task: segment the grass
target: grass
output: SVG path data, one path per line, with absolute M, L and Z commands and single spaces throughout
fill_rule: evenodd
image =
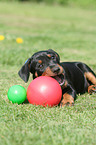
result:
M 96 10 L 87 10 L 78 8 L 54 6 L 49 6 L 33 4 L 6 3 L 0 2 L 0 35 L 5 35 L 5 40 L 0 41 L 0 143 L 3 145 L 29 145 L 33 144 L 38 145 L 51 145 L 82 145 L 95 145 L 96 143 L 96 94 L 92 95 L 86 94 L 79 96 L 78 94 L 78 98 L 75 102 L 75 106 L 71 107 L 67 107 L 61 108 L 57 107 L 49 108 L 45 108 L 38 106 L 34 106 L 30 104 L 25 104 L 21 105 L 13 104 L 8 101 L 7 94 L 8 89 L 13 85 L 18 84 L 22 85 L 27 89 L 28 85 L 32 79 L 31 76 L 28 83 L 26 84 L 20 79 L 17 73 L 20 68 L 24 63 L 26 59 L 32 55 L 36 51 L 48 49 L 52 48 L 59 53 L 61 57 L 61 61 L 82 61 L 86 63 L 96 72 L 96 14 Z M 19 44 L 16 43 L 17 36 L 23 38 L 24 42 L 25 43 Z

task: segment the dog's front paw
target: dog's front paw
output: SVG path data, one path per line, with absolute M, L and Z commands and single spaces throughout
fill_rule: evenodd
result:
M 70 102 L 66 102 L 65 100 L 62 100 L 60 104 L 60 108 L 64 107 L 65 106 L 74 106 L 74 101 Z
M 88 87 L 88 93 L 91 94 L 96 93 L 96 85 L 92 85 Z
M 60 106 L 61 108 L 65 106 L 73 106 L 74 104 L 74 98 L 72 96 L 67 93 L 66 92 L 63 96 L 63 98 L 60 104 Z

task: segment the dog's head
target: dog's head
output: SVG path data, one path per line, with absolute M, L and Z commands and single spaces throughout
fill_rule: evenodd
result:
M 28 81 L 30 73 L 34 74 L 33 75 L 33 79 L 40 76 L 50 76 L 54 78 L 58 81 L 61 86 L 64 84 L 64 76 L 63 72 L 64 74 L 63 70 L 64 71 L 62 66 L 60 64 L 60 59 L 59 55 L 54 51 L 52 50 L 49 50 L 45 51 L 40 51 L 32 55 L 32 57 L 27 60 L 18 73 L 21 78 L 26 82 Z

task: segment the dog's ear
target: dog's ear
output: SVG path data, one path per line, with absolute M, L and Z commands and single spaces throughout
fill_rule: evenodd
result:
M 48 52 L 54 53 L 58 61 L 59 63 L 60 61 L 60 57 L 58 53 L 51 49 L 49 49 Z
M 18 73 L 21 78 L 26 82 L 28 81 L 30 73 L 30 67 L 31 59 L 29 58 L 22 67 L 19 71 Z

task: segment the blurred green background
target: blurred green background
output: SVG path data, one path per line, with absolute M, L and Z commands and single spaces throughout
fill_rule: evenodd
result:
M 77 6 L 83 7 L 86 8 L 96 8 L 96 0 L 0 0 L 1 1 L 5 2 L 3 1 L 11 2 L 15 1 L 20 2 L 31 2 L 40 3 L 51 4 L 55 5 L 53 4 L 57 5 L 55 4 L 64 5 Z

